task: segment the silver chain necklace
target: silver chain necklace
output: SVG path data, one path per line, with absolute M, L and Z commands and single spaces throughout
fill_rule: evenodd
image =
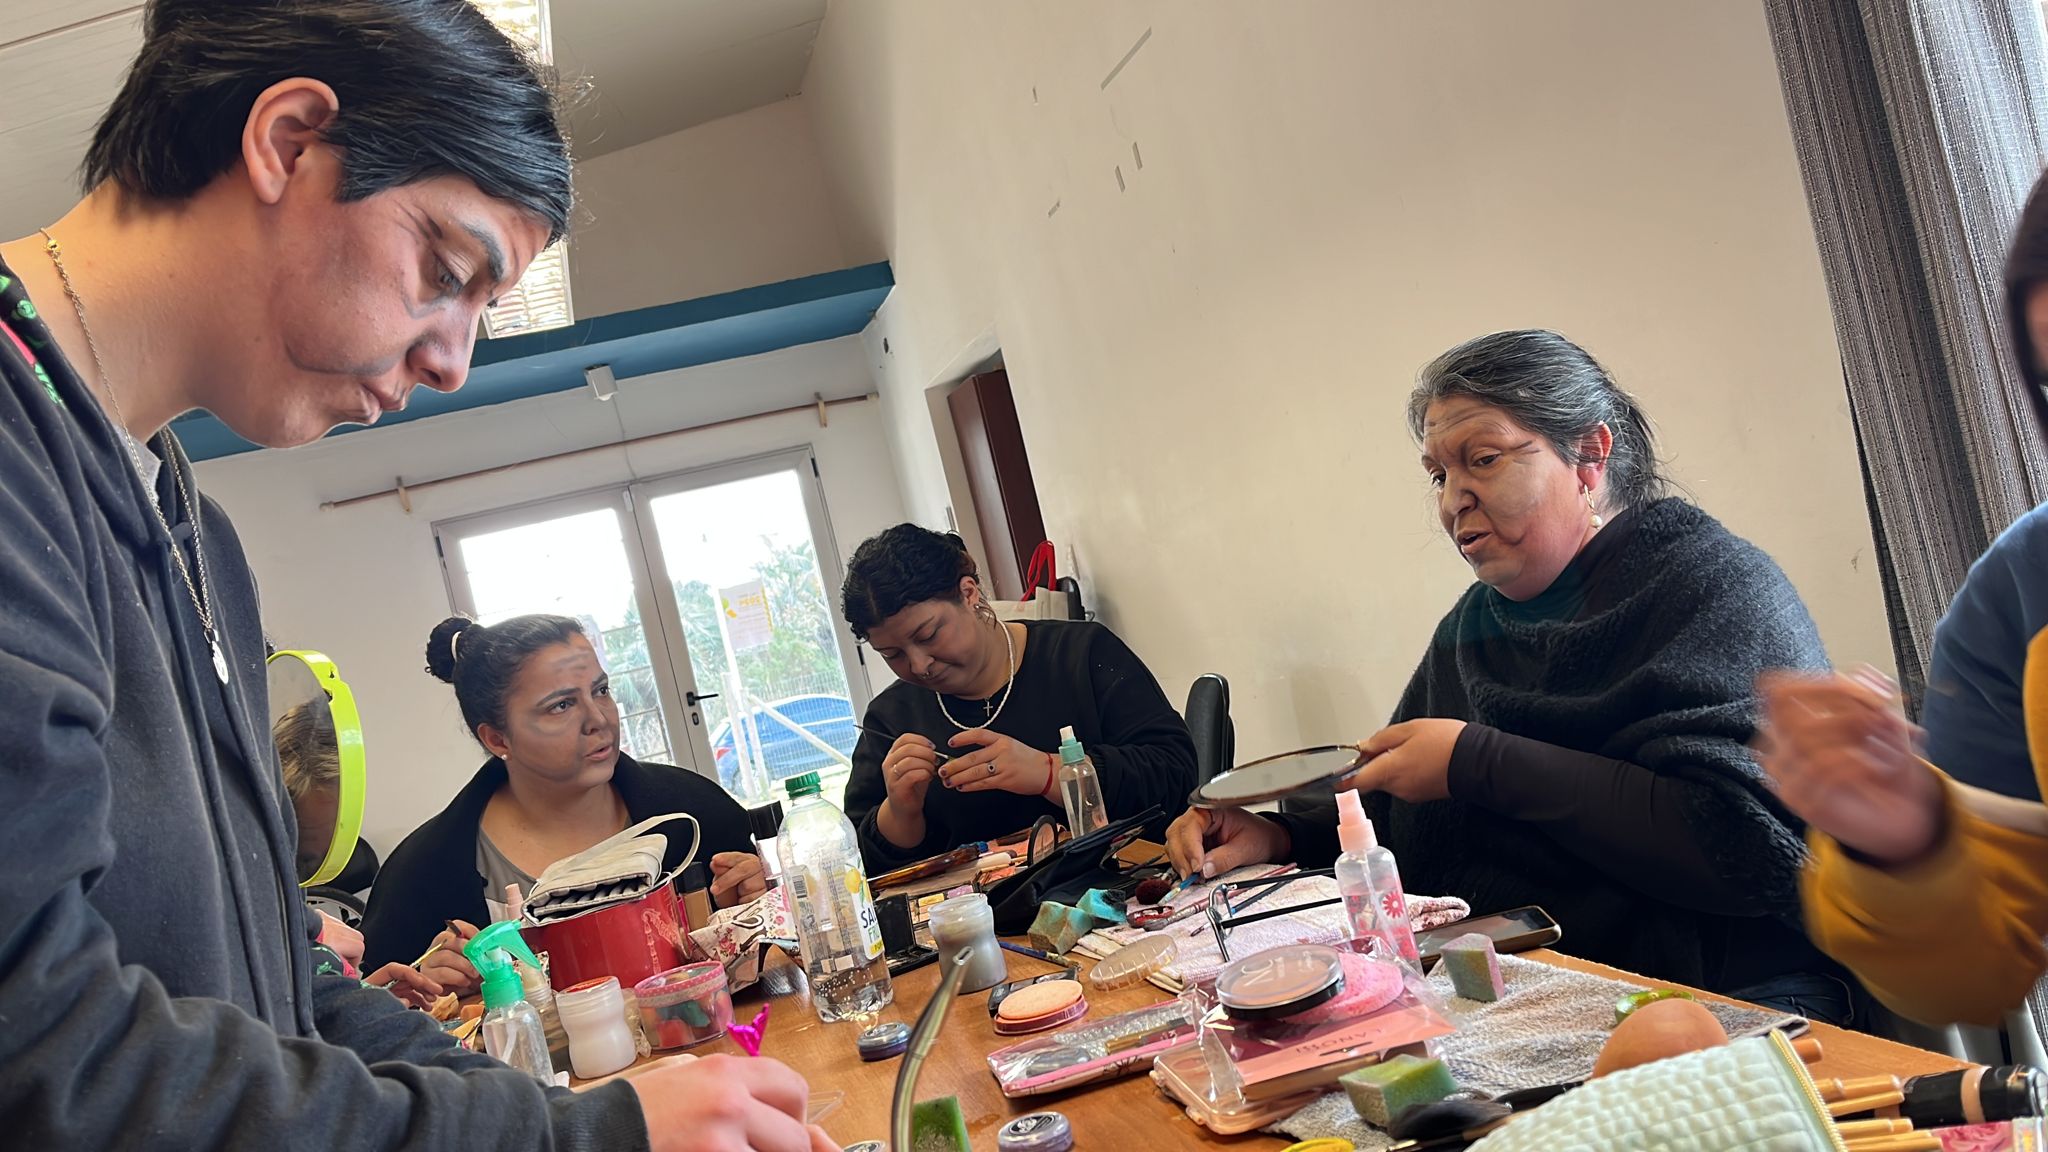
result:
M 201 534 L 201 509 L 188 490 L 179 462 L 183 450 L 167 425 L 160 434 L 165 445 L 165 463 L 172 471 L 182 508 L 191 519 L 194 551 L 198 569 L 196 581 L 158 501 L 151 497 L 147 502 L 170 543 L 172 557 L 193 604 L 207 642 L 216 676 L 224 686 L 230 682 L 230 671 L 219 640 L 214 617 L 206 593 L 208 580 Z M 147 473 L 141 457 L 141 447 L 128 430 L 121 406 L 86 316 L 86 309 L 63 261 L 59 242 L 45 229 L 38 229 L 83 333 L 95 370 L 112 409 L 113 420 L 139 478 Z
M 1014 651 L 1014 641 L 1006 624 L 998 621 L 998 626 L 1006 641 L 1006 658 L 1009 674 L 999 700 L 989 712 L 982 724 L 975 726 L 966 725 L 954 718 L 947 707 L 944 695 L 935 692 L 942 713 L 949 722 L 962 731 L 969 731 L 990 726 L 1000 714 L 1010 695 L 1017 670 Z

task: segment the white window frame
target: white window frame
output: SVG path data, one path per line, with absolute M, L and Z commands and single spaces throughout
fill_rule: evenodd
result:
M 843 571 L 813 448 L 804 446 L 681 471 L 626 484 L 617 484 L 434 522 L 432 528 L 451 607 L 459 614 L 475 615 L 475 598 L 459 556 L 462 539 L 609 508 L 617 514 L 671 749 L 679 765 L 718 780 L 702 708 L 690 703 L 698 687 L 653 517 L 639 514 L 655 498 L 789 470 L 797 475 L 828 602 L 843 581 Z M 864 715 L 873 694 L 860 647 L 837 610 L 831 613 L 834 637 L 845 672 L 855 723 Z

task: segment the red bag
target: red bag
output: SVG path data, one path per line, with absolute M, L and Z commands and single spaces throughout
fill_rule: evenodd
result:
M 1055 547 L 1047 540 L 1036 545 L 1028 562 L 1025 577 L 1025 590 L 1024 599 L 1032 599 L 1037 588 L 1055 589 L 1057 580 Z

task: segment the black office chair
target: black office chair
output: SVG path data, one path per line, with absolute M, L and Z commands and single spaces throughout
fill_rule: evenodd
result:
M 1216 775 L 1232 767 L 1234 754 L 1234 729 L 1229 712 L 1229 690 L 1227 680 L 1219 674 L 1205 674 L 1194 681 L 1189 693 L 1184 718 L 1196 747 L 1198 785 L 1206 783 Z

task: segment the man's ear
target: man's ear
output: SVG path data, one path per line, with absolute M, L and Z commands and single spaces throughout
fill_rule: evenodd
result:
M 302 171 L 301 162 L 311 149 L 329 147 L 322 134 L 338 113 L 339 101 L 331 86 L 309 77 L 296 77 L 277 82 L 259 95 L 251 108 L 242 136 L 242 156 L 252 189 L 260 203 L 279 203 L 292 179 Z

